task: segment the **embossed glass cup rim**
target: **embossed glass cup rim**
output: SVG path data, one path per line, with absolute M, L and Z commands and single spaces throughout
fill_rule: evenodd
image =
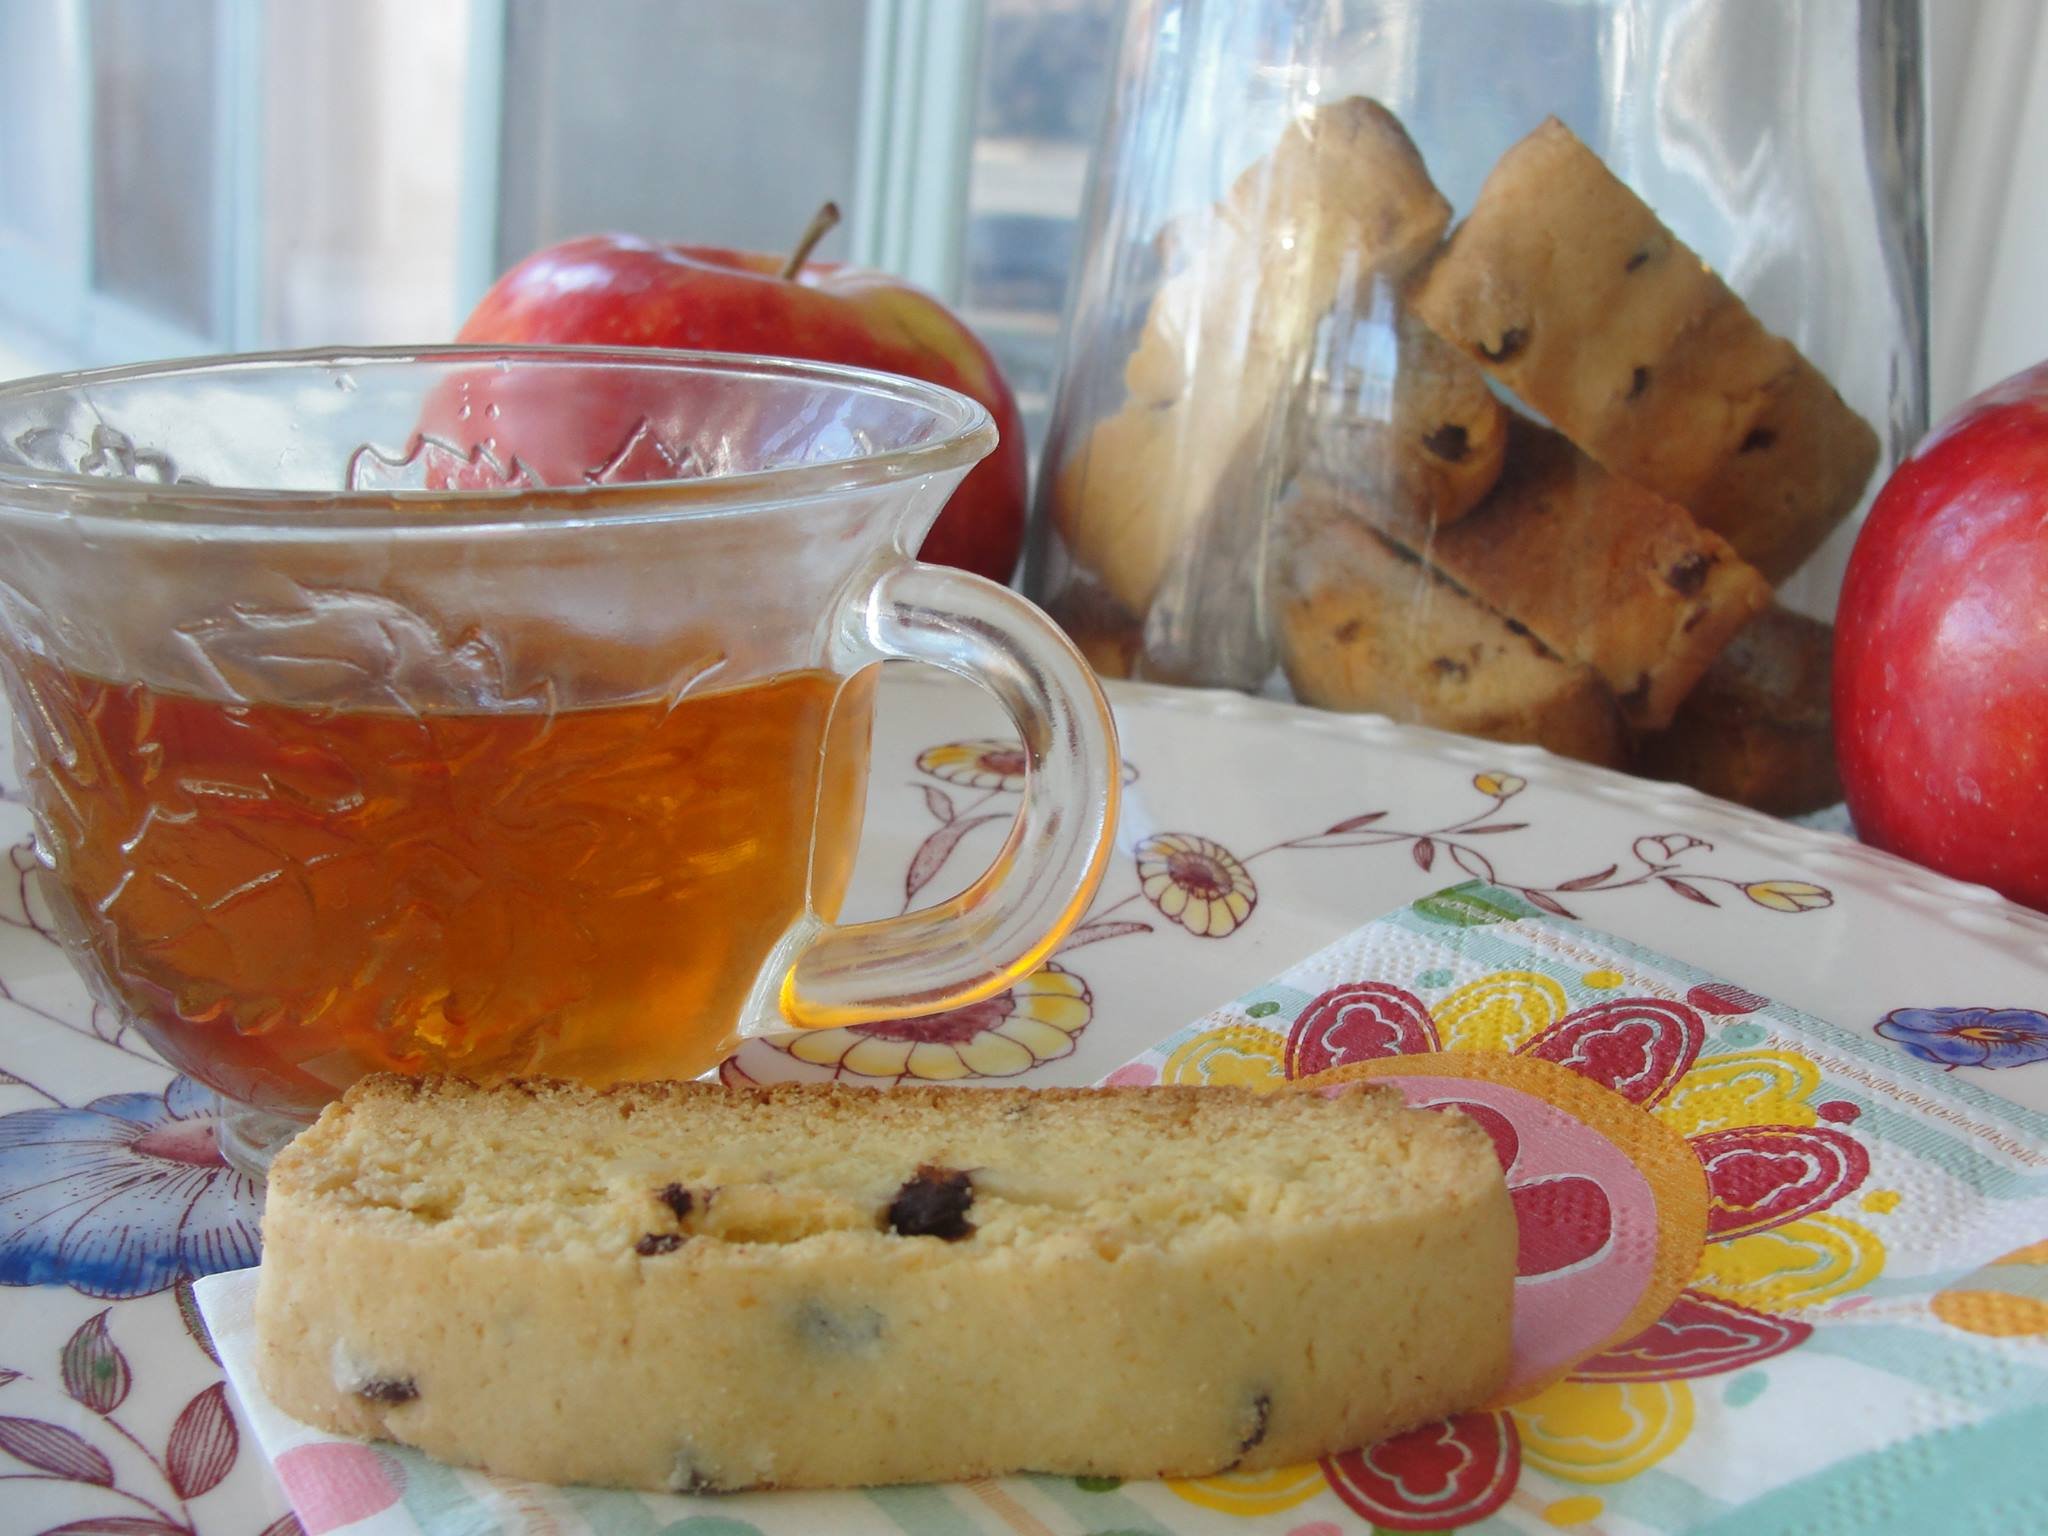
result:
M 988 410 L 964 394 L 924 381 L 852 366 L 743 354 L 646 347 L 438 345 L 328 348 L 198 357 L 33 376 L 0 384 L 0 431 L 11 411 L 32 401 L 129 383 L 387 367 L 600 368 L 818 386 L 904 407 L 932 419 L 928 437 L 890 449 L 744 471 L 610 483 L 522 484 L 486 488 L 333 490 L 152 480 L 48 469 L 8 458 L 15 442 L 0 437 L 0 520 L 29 516 L 115 523 L 130 530 L 151 524 L 319 536 L 369 529 L 388 531 L 672 521 L 732 515 L 853 493 L 973 464 L 995 445 L 996 430 Z

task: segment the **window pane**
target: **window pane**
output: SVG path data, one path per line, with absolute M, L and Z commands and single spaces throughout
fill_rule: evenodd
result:
M 421 5 L 415 0 L 352 0 L 346 5 L 306 5 L 303 0 L 266 0 L 264 76 L 264 342 L 274 346 L 450 340 L 460 323 L 456 291 L 469 7 L 452 3 Z
M 0 247 L 17 244 L 42 260 L 76 271 L 81 264 L 83 169 L 73 127 L 81 69 L 61 0 L 9 0 L 0 6 Z
M 692 243 L 777 251 L 791 247 L 820 204 L 831 198 L 850 214 L 867 0 L 781 0 L 771 6 L 715 0 L 518 0 L 509 7 L 499 265 L 566 236 L 612 230 Z M 833 259 L 843 251 L 844 225 L 819 248 L 820 258 Z
M 215 213 L 219 155 L 215 141 L 215 104 L 220 94 L 215 0 L 95 0 L 90 11 L 93 82 L 94 286 L 206 337 L 215 332 Z
M 1076 224 L 1116 39 L 1119 0 L 989 0 L 969 198 L 963 301 L 967 318 L 990 345 L 1020 399 L 1033 448 L 1041 442 L 1058 363 L 1059 327 L 1068 275 L 1076 258 Z

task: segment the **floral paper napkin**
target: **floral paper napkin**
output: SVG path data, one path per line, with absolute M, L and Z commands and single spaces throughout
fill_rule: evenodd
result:
M 341 1441 L 292 1422 L 263 1400 L 251 1369 L 251 1271 L 199 1282 L 198 1295 L 243 1408 L 311 1536 L 336 1530 L 394 1536 L 494 1530 L 736 1536 L 825 1531 L 913 1536 L 1237 1532 L 1324 1536 L 1385 1531 L 1798 1534 L 2048 1530 L 2048 1483 L 2036 1465 L 2048 1431 L 2048 1118 L 1986 1094 L 1877 1039 L 1840 1030 L 1475 882 L 1431 895 L 1352 934 L 1150 1049 L 1109 1080 L 1277 1085 L 1326 1072 L 1389 1082 L 1415 1104 L 1459 1107 L 1494 1138 L 1521 1224 L 1512 1399 L 1365 1449 L 1284 1470 L 1155 1485 L 1033 1477 L 933 1488 L 689 1498 L 538 1487 L 445 1468 L 402 1448 Z

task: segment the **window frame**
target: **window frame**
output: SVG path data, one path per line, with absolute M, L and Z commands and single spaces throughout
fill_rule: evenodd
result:
M 52 140 L 66 157 L 71 181 L 70 218 L 62 244 L 79 255 L 77 268 L 49 259 L 29 247 L 0 243 L 0 293 L 6 294 L 5 305 L 32 343 L 69 342 L 84 333 L 92 249 L 93 219 L 91 188 L 92 98 L 90 83 L 90 39 L 85 20 L 86 0 L 59 0 L 60 30 L 66 42 L 60 58 L 49 63 L 73 76 L 68 96 L 75 109 Z
M 868 0 L 851 246 L 853 262 L 892 272 L 954 303 L 962 290 L 966 225 L 985 14 L 984 0 Z
M 15 329 L 31 347 L 62 347 L 88 367 L 143 357 L 187 355 L 252 346 L 261 320 L 261 95 L 262 17 L 257 0 L 211 0 L 216 38 L 216 71 L 220 87 L 211 103 L 213 143 L 227 146 L 208 213 L 212 267 L 208 275 L 215 326 L 209 334 L 169 321 L 96 286 L 93 189 L 96 88 L 92 66 L 94 14 L 90 0 L 58 0 L 66 46 L 60 65 L 72 75 L 68 94 L 75 107 L 60 133 L 74 186 L 64 244 L 79 255 L 75 263 L 55 262 L 21 249 L 0 250 L 0 279 Z
M 53 261 L 25 247 L 0 244 L 0 320 L 7 340 L 33 355 L 48 349 L 86 367 L 151 357 L 247 350 L 258 345 L 265 308 L 263 67 L 266 20 L 262 0 L 211 0 L 217 41 L 217 90 L 211 126 L 215 146 L 226 146 L 210 209 L 214 329 L 207 334 L 167 321 L 96 287 L 93 198 L 95 84 L 92 66 L 94 8 L 90 0 L 57 0 L 65 57 L 51 65 L 69 70 L 73 110 L 57 133 L 75 185 L 63 247 L 79 253 L 76 262 Z M 867 0 L 850 246 L 851 261 L 895 272 L 952 302 L 960 292 L 985 0 Z M 466 315 L 498 275 L 496 250 L 501 188 L 508 0 L 468 0 L 470 24 L 461 146 L 454 313 Z

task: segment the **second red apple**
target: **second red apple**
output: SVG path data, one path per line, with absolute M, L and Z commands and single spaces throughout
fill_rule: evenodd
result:
M 924 542 L 920 557 L 1007 582 L 1021 550 L 1026 510 L 1027 454 L 1019 406 L 990 353 L 963 322 L 934 297 L 885 273 L 807 259 L 810 248 L 838 216 L 828 205 L 791 256 L 655 243 L 620 234 L 573 239 L 528 256 L 501 277 L 466 321 L 457 337 L 461 342 L 626 345 L 750 353 L 841 363 L 905 375 L 955 389 L 980 401 L 995 419 L 1001 442 L 962 482 Z
M 1877 498 L 1856 543 L 1842 589 L 1836 623 L 1834 720 L 1840 769 L 1852 818 L 1864 840 L 1960 878 L 1986 884 L 2017 901 L 2048 911 L 2048 362 L 1965 403 L 1902 464 Z

